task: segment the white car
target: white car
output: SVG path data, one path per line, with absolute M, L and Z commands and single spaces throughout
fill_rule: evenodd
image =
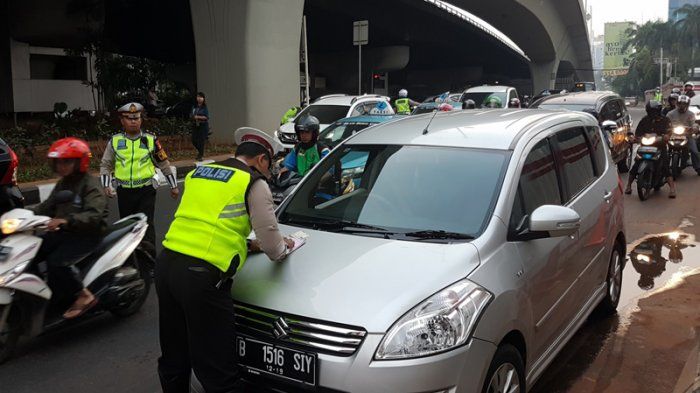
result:
M 517 91 L 514 87 L 499 85 L 485 85 L 469 88 L 464 92 L 460 101 L 464 102 L 469 99 L 473 100 L 476 104 L 476 108 L 482 108 L 487 98 L 494 96 L 498 97 L 501 101 L 504 108 L 508 107 L 510 100 L 514 98 L 519 98 Z
M 390 100 L 387 96 L 364 94 L 366 95 L 355 96 L 340 94 L 334 94 L 321 97 L 305 108 L 291 121 L 280 126 L 275 135 L 285 149 L 292 149 L 297 141 L 296 135 L 294 129 L 294 120 L 307 115 L 312 115 L 319 119 L 321 131 L 334 122 L 342 118 L 366 115 L 380 102 L 386 102 L 388 107 L 391 108 Z

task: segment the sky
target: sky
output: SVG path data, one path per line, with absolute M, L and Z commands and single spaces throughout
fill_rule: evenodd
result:
M 639 23 L 660 19 L 666 21 L 668 14 L 668 0 L 583 0 L 592 8 L 592 19 L 594 35 L 602 35 L 604 32 L 604 23 L 608 22 L 629 21 L 633 21 Z

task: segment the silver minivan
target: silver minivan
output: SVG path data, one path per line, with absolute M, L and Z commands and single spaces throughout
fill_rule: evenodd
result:
M 257 386 L 268 386 L 284 391 L 308 390 L 326 392 L 526 392 L 596 306 L 613 314 L 619 301 L 625 248 L 621 184 L 599 128 L 592 116 L 576 112 L 515 110 L 449 112 L 416 116 L 372 127 L 343 142 L 310 172 L 277 212 L 283 233 L 303 232 L 309 235 L 305 244 L 282 263 L 273 263 L 263 255 L 252 255 L 236 278 L 233 293 L 236 305 L 237 356 L 245 378 Z

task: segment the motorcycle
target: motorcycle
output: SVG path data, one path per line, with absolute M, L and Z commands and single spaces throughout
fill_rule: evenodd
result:
M 42 238 L 38 236 L 46 227 L 50 217 L 34 215 L 32 211 L 24 209 L 14 209 L 0 216 L 0 228 L 5 236 L 0 243 L 0 364 L 10 358 L 21 335 L 34 337 L 46 331 L 72 322 L 63 318 L 62 314 L 75 300 L 65 294 L 53 293 L 47 284 L 47 262 L 34 259 L 42 243 Z M 145 302 L 151 285 L 151 277 L 148 265 L 153 262 L 151 254 L 139 247 L 148 226 L 146 215 L 139 213 L 120 219 L 110 227 L 100 244 L 88 255 L 75 265 L 79 270 L 84 286 L 90 290 L 98 300 L 97 305 L 75 320 L 79 320 L 108 311 L 118 317 L 127 317 L 137 312 Z M 56 200 L 72 200 L 73 192 L 62 191 L 56 194 Z
M 640 162 L 636 178 L 638 195 L 641 201 L 646 200 L 649 196 L 652 189 L 657 191 L 666 183 L 666 179 L 661 172 L 662 165 L 661 160 L 661 155 L 662 151 L 658 146 L 664 142 L 662 136 L 651 133 L 652 134 L 646 134 L 641 138 L 641 142 L 637 152 L 637 158 Z
M 673 127 L 673 131 L 668 143 L 670 160 L 670 170 L 674 180 L 678 178 L 687 164 L 690 152 L 689 151 L 688 144 L 689 138 L 694 137 L 690 128 L 681 126 Z
M 278 206 L 289 196 L 303 178 L 297 172 L 287 171 L 280 175 L 274 174 L 268 183 L 272 194 L 274 204 Z

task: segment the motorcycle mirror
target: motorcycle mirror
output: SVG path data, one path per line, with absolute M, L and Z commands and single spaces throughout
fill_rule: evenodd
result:
M 73 200 L 75 195 L 72 191 L 68 190 L 62 190 L 55 193 L 54 198 L 55 202 L 59 204 L 69 202 Z

